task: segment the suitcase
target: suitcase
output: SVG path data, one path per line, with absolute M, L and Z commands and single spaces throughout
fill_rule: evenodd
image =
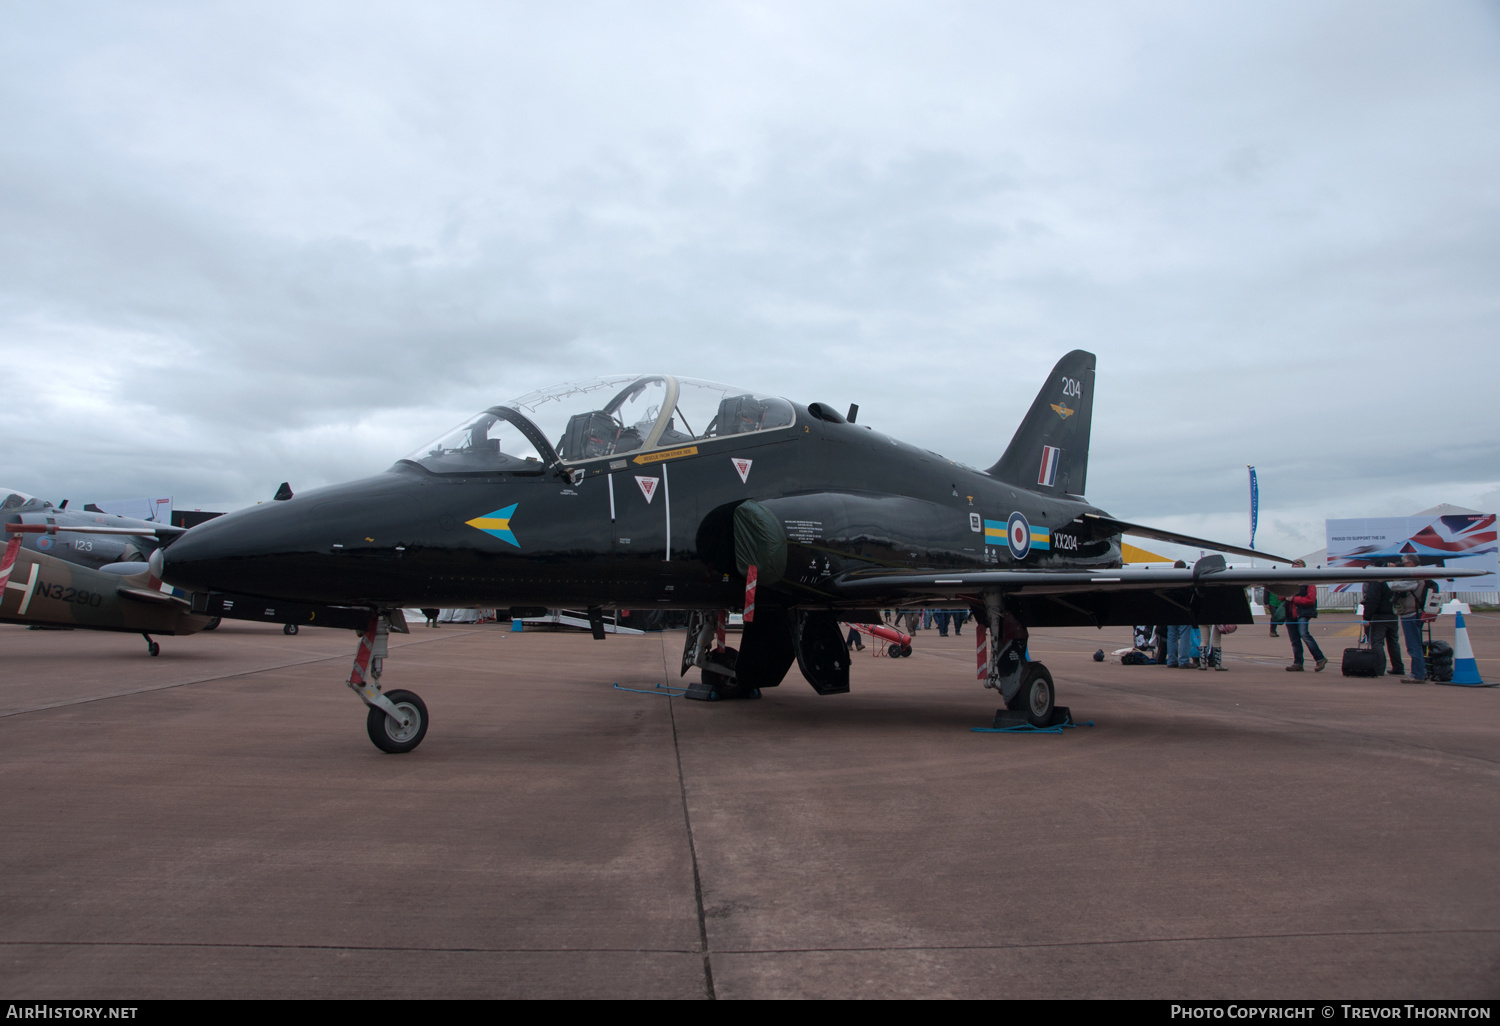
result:
M 1350 648 L 1344 650 L 1342 661 L 1342 674 L 1347 677 L 1360 677 L 1373 678 L 1383 676 L 1386 666 L 1384 652 L 1363 648 Z

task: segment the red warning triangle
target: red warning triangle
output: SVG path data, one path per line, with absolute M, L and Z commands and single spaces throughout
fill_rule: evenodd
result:
M 655 493 L 660 482 L 660 478 L 654 477 L 635 476 L 635 480 L 649 505 L 654 498 Z
M 742 458 L 730 458 L 743 483 L 747 483 L 749 474 L 754 460 Z

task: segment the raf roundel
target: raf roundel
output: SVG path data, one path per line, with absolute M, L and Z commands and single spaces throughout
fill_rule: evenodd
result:
M 1026 518 L 1020 511 L 1012 513 L 1008 521 L 1007 530 L 1007 542 L 1013 558 L 1022 560 L 1028 553 L 1031 546 L 1031 532 L 1029 524 Z

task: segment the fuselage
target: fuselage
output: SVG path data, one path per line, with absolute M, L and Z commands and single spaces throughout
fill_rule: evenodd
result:
M 195 527 L 164 550 L 163 579 L 192 591 L 220 590 L 291 601 L 367 606 L 685 608 L 738 607 L 744 598 L 743 566 L 736 562 L 734 510 L 745 501 L 756 501 L 778 521 L 785 536 L 786 568 L 777 580 L 762 581 L 791 606 L 839 605 L 821 585 L 850 570 L 878 568 L 976 569 L 1112 567 L 1120 565 L 1119 536 L 1091 537 L 1073 523 L 1079 514 L 1096 510 L 1086 502 L 1030 492 L 840 417 L 820 406 L 794 408 L 792 423 L 770 429 L 552 463 L 535 462 L 493 472 L 435 473 L 416 461 L 401 461 L 383 474 L 244 509 Z

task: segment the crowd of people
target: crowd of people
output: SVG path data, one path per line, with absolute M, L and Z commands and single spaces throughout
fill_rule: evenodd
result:
M 1371 649 L 1379 655 L 1386 674 L 1402 677 L 1404 682 L 1419 683 L 1429 680 L 1423 646 L 1423 616 L 1428 596 L 1438 587 L 1431 581 L 1366 582 L 1361 596 L 1364 637 Z M 1173 667 L 1223 670 L 1222 637 L 1236 629 L 1234 625 L 1147 625 L 1134 627 L 1133 647 L 1119 651 L 1123 662 Z M 1263 591 L 1271 637 L 1280 637 L 1279 628 L 1285 627 L 1293 658 L 1285 668 L 1289 672 L 1304 672 L 1307 655 L 1312 657 L 1314 672 L 1322 672 L 1329 662 L 1311 630 L 1311 622 L 1318 617 L 1317 586 L 1309 584 L 1296 588 Z M 1406 676 L 1399 639 L 1403 640 L 1411 663 L 1411 676 Z M 1411 568 L 1419 565 L 1416 556 L 1406 555 L 1401 564 Z M 1302 560 L 1295 560 L 1293 566 L 1306 566 Z

